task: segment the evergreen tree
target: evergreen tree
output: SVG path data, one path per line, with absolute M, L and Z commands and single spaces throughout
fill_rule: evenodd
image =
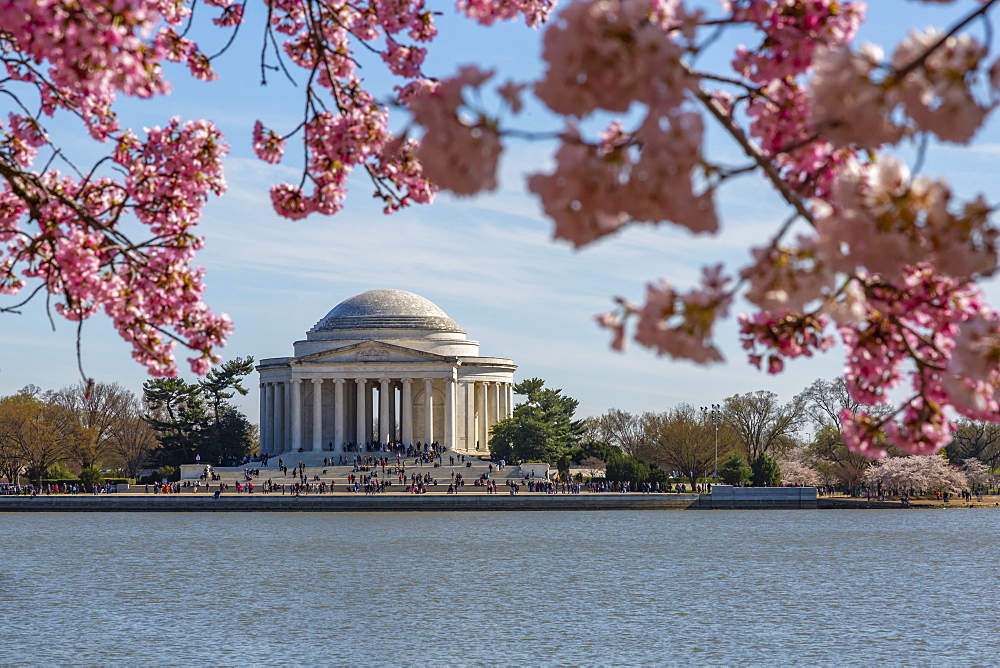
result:
M 209 440 L 221 451 L 235 454 L 233 439 L 235 434 L 224 434 L 223 422 L 228 421 L 230 429 L 233 427 L 231 414 L 234 409 L 227 402 L 238 393 L 244 397 L 250 391 L 241 384 L 244 378 L 254 371 L 254 358 L 250 356 L 244 358 L 238 357 L 210 370 L 206 377 L 198 383 L 202 394 L 211 409 L 210 431 Z M 237 441 L 242 438 L 242 433 L 236 437 Z
M 542 461 L 555 465 L 561 457 L 571 451 L 579 440 L 584 430 L 583 421 L 572 419 L 579 404 L 577 400 L 562 395 L 562 390 L 545 388 L 543 379 L 533 378 L 517 383 L 513 388 L 515 393 L 527 397 L 524 402 L 515 407 L 512 417 L 500 421 L 491 428 L 489 445 L 491 458 L 513 461 Z
M 164 464 L 173 466 L 194 461 L 204 448 L 207 434 L 208 418 L 202 398 L 200 386 L 176 378 L 157 378 L 144 382 L 143 392 L 149 412 L 145 418 L 157 435 L 160 445 L 158 459 Z
M 242 384 L 243 379 L 253 371 L 253 357 L 233 359 L 210 371 L 204 380 L 190 384 L 179 378 L 160 378 L 148 381 L 142 386 L 149 411 L 146 419 L 157 433 L 160 446 L 157 458 L 162 465 L 174 466 L 195 461 L 197 455 L 204 461 L 219 463 L 227 460 L 238 459 L 252 452 L 255 428 L 245 415 L 229 402 L 236 394 L 246 395 L 248 391 Z
M 761 453 L 750 461 L 750 467 L 752 472 L 751 477 L 752 485 L 756 487 L 776 487 L 781 485 L 781 475 L 780 468 L 776 461 L 765 453 Z
M 752 473 L 751 469 L 744 458 L 739 453 L 733 453 L 722 465 L 719 470 L 719 479 L 724 483 L 730 485 L 743 485 L 751 482 Z
M 666 483 L 669 479 L 667 473 L 659 468 L 654 464 L 650 464 L 632 456 L 626 455 L 618 455 L 609 459 L 606 463 L 606 471 L 605 476 L 607 480 L 617 482 L 629 482 L 633 483 L 654 482 Z

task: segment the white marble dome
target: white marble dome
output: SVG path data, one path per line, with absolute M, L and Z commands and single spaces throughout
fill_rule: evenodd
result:
M 310 333 L 340 330 L 397 329 L 465 333 L 444 311 L 428 299 L 414 293 L 393 289 L 378 289 L 364 292 L 344 300 L 334 308 L 311 329 Z

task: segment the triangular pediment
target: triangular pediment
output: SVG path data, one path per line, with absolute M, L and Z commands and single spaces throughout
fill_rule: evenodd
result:
M 331 363 L 383 363 L 430 362 L 455 363 L 457 359 L 393 344 L 375 341 L 365 341 L 341 347 L 301 356 L 290 360 L 290 364 Z

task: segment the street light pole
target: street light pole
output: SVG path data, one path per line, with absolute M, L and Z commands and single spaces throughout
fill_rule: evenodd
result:
M 706 418 L 710 418 L 714 427 L 715 435 L 714 461 L 713 485 L 718 483 L 718 431 L 721 407 L 721 404 L 712 404 L 710 409 L 707 407 L 702 407 L 701 409 Z
M 718 404 L 712 404 L 712 416 L 715 432 L 714 471 L 713 480 L 713 484 L 718 484 L 718 431 L 719 413 L 721 406 Z

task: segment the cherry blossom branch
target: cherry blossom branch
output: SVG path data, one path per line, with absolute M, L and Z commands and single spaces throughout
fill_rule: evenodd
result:
M 998 0 L 983 0 L 980 8 L 972 12 L 955 24 L 936 41 L 929 46 L 922 54 L 901 68 L 895 69 L 887 85 L 891 85 L 902 80 L 913 71 L 923 66 L 931 55 L 941 48 L 952 38 L 978 17 L 986 15 Z
M 791 190 L 774 165 L 755 143 L 749 139 L 744 131 L 729 115 L 719 102 L 701 86 L 697 86 L 693 91 L 694 95 L 743 150 L 745 154 L 758 165 L 785 201 L 795 209 L 799 216 L 811 225 L 815 227 L 815 219 L 798 194 Z

